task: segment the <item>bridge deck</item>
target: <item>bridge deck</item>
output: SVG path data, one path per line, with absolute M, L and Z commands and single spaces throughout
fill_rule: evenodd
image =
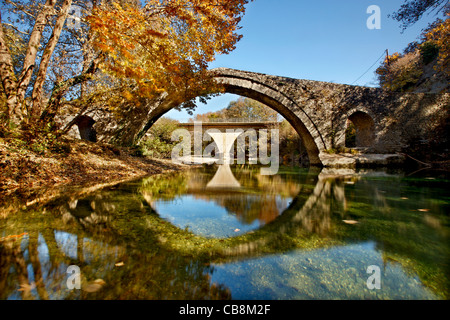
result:
M 263 129 L 274 128 L 279 127 L 280 123 L 275 121 L 265 122 L 239 122 L 202 122 L 196 123 L 192 122 L 186 123 L 180 123 L 178 127 L 184 128 L 190 130 L 194 130 L 195 126 L 196 126 L 208 129 L 249 129 Z

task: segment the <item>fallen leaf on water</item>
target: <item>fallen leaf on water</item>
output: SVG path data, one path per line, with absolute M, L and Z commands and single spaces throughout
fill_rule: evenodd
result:
M 355 220 L 342 220 L 344 223 L 353 225 L 354 224 L 358 224 L 359 222 Z
M 239 232 L 241 230 L 239 229 L 238 228 L 233 231 L 235 232 Z
M 102 288 L 106 283 L 105 281 L 101 279 L 98 279 L 94 281 L 89 283 L 81 289 L 83 289 L 83 291 L 91 293 L 96 292 Z
M 124 266 L 124 262 L 119 262 L 114 265 L 117 267 L 119 267 Z

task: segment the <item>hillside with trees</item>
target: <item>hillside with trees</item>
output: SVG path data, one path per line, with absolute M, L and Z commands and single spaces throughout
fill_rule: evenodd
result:
M 400 10 L 394 14 L 394 18 L 401 22 L 404 29 L 408 27 L 419 20 L 426 10 L 434 9 L 438 9 L 445 12 L 445 19 L 438 18 L 426 28 L 418 38 L 418 40 L 411 43 L 406 47 L 402 53 L 396 52 L 387 56 L 383 63 L 376 71 L 380 86 L 391 91 L 402 92 L 411 92 L 442 93 L 450 91 L 450 44 L 449 40 L 450 36 L 450 7 L 446 1 L 408 1 Z
M 391 16 L 401 23 L 401 28 L 404 30 L 419 21 L 425 13 L 435 12 L 436 17 L 442 14 L 443 18 L 437 17 L 435 21 L 423 30 L 417 41 L 410 43 L 401 54 L 395 51 L 392 55 L 388 55 L 376 72 L 381 87 L 391 91 L 400 92 L 433 93 L 450 93 L 450 2 L 443 0 L 416 1 L 408 0 Z M 449 122 L 447 116 L 433 132 L 433 138 L 426 141 L 415 141 L 409 148 L 409 154 L 420 160 L 421 165 L 447 167 L 449 163 L 448 149 L 449 139 Z

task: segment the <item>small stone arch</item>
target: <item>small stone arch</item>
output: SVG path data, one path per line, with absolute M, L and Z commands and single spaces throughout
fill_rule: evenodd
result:
M 367 148 L 372 147 L 375 141 L 375 123 L 372 117 L 368 113 L 361 111 L 357 111 L 353 113 L 347 118 L 349 123 L 353 124 L 355 132 L 355 139 L 353 144 L 347 144 L 350 142 L 346 140 L 346 146 L 350 147 L 363 148 Z
M 81 139 L 93 142 L 97 142 L 97 136 L 96 131 L 93 126 L 96 122 L 92 117 L 85 115 L 79 117 L 75 124 L 77 125 Z

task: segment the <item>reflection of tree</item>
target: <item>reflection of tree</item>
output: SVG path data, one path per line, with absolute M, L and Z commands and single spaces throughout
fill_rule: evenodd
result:
M 235 215 L 241 223 L 247 224 L 251 224 L 256 221 L 259 221 L 261 226 L 262 225 L 269 223 L 276 219 L 288 206 L 288 199 L 281 198 L 274 195 L 255 195 L 244 193 L 232 193 L 228 194 L 209 195 L 195 194 L 194 198 L 212 202 L 226 209 L 229 214 Z
M 299 212 L 293 217 L 293 221 L 300 222 L 303 230 L 320 235 L 326 235 L 331 230 L 332 226 L 332 214 L 336 212 L 344 212 L 346 209 L 346 202 L 344 190 L 343 181 L 339 181 L 335 179 L 325 179 L 319 179 L 313 192 Z M 338 209 L 343 206 L 343 211 Z
M 157 234 L 149 234 L 148 230 L 142 223 L 142 216 L 155 213 L 146 205 L 144 199 L 130 194 L 124 195 L 114 189 L 77 200 L 61 200 L 44 210 L 38 210 L 33 214 L 27 212 L 26 220 L 24 216 L 17 216 L 17 221 L 27 221 L 24 227 L 31 230 L 28 236 L 20 241 L 0 241 L 0 297 L 5 300 L 20 291 L 22 299 L 190 299 L 230 299 L 230 292 L 221 286 L 210 282 L 210 269 L 208 260 L 180 256 L 160 248 Z M 82 270 L 82 290 L 69 291 L 66 286 L 67 270 L 68 265 L 78 265 Z M 103 279 L 106 284 L 103 289 L 92 293 L 83 290 L 95 279 Z M 42 251 L 48 251 L 48 257 L 42 260 Z M 123 268 L 115 266 L 118 261 L 124 262 Z
M 0 292 L 2 295 L 2 299 L 7 298 L 6 293 L 10 290 L 19 288 L 23 300 L 27 300 L 32 298 L 30 290 L 31 286 L 29 282 L 25 259 L 20 246 L 20 241 L 14 240 L 8 240 L 2 242 L 0 245 L 0 261 L 1 271 Z M 17 282 L 14 282 L 9 275 L 10 268 L 14 268 L 16 277 L 15 278 Z
M 39 297 L 43 300 L 48 300 L 49 297 L 45 287 L 44 281 L 41 268 L 41 264 L 38 255 L 39 255 L 38 250 L 38 240 L 39 234 L 34 231 L 29 233 L 28 250 L 29 258 L 33 269 L 34 279 L 34 283 L 36 287 Z
M 222 199 L 221 205 L 229 211 L 237 215 L 243 223 L 252 224 L 256 220 L 258 220 L 264 224 L 271 222 L 277 218 L 287 206 L 287 200 L 285 200 L 284 208 L 279 208 L 277 204 L 277 197 L 272 195 L 263 195 L 259 196 L 235 197 Z
M 176 197 L 186 193 L 187 187 L 187 178 L 185 172 L 175 172 L 163 175 L 159 175 L 153 176 L 143 179 L 141 184 L 139 188 L 139 192 L 145 196 L 149 200 L 149 204 L 150 203 L 155 200 L 166 200 L 166 201 L 175 199 Z
M 234 168 L 234 172 L 238 174 L 239 181 L 244 187 L 235 191 L 225 190 L 227 191 L 208 190 L 207 186 L 211 179 L 215 173 L 216 167 L 205 167 L 207 166 L 188 172 L 178 172 L 167 175 L 151 177 L 144 179 L 139 189 L 149 205 L 158 200 L 166 201 L 170 201 L 181 195 L 191 194 L 197 199 L 201 199 L 207 201 L 211 201 L 224 208 L 231 214 L 236 215 L 242 223 L 250 224 L 257 220 L 264 224 L 271 222 L 278 217 L 287 206 L 287 201 L 296 195 L 299 191 L 301 187 L 297 180 L 288 175 L 282 176 L 264 176 L 260 175 L 259 170 L 254 168 L 250 169 L 246 167 L 239 169 Z

